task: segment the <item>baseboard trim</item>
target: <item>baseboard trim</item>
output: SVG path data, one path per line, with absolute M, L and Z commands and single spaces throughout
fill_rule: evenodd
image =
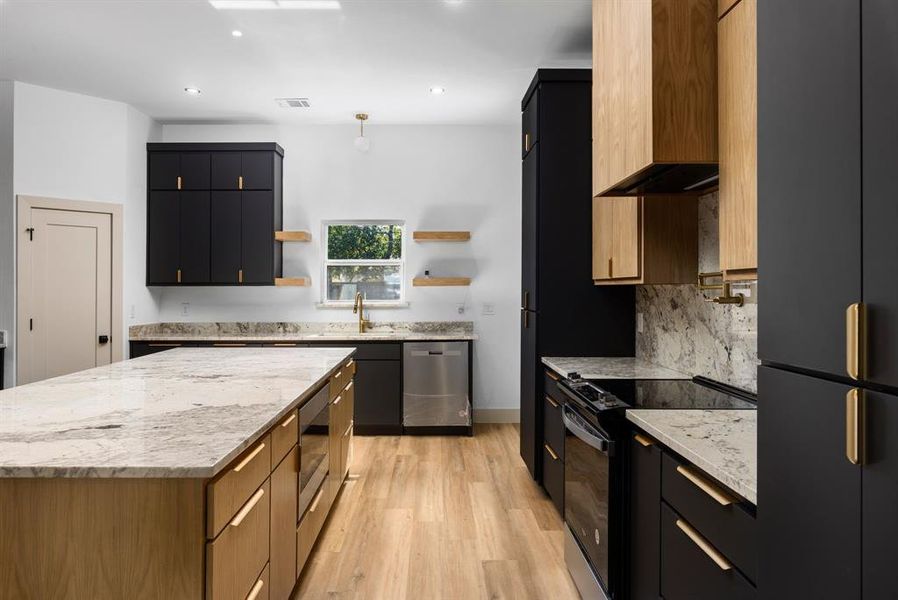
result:
M 474 410 L 474 423 L 520 423 L 520 409 L 481 409 L 479 408 Z

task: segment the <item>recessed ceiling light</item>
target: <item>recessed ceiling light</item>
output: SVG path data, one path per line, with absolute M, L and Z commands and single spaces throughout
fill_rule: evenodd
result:
M 236 38 L 239 38 L 243 36 L 243 35 L 242 31 L 238 30 L 233 30 L 231 33 L 232 36 Z
M 434 95 L 442 95 L 444 94 L 446 90 L 444 87 L 440 86 L 434 86 L 430 88 L 430 93 Z
M 339 10 L 341 7 L 339 0 L 209 0 L 209 3 L 215 8 L 221 10 L 274 10 L 281 9 L 304 10 Z
M 201 94 L 201 90 L 199 88 L 191 87 L 186 87 L 185 89 L 184 87 L 184 92 L 188 94 L 188 95 L 197 96 Z

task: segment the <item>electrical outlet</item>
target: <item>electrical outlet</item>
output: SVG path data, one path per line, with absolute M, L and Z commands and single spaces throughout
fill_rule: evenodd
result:
M 184 302 L 180 305 L 182 306 L 182 310 L 181 312 L 182 316 L 189 316 L 190 312 L 190 303 L 188 302 Z
M 639 333 L 643 333 L 644 331 L 644 318 L 643 313 L 639 312 L 641 313 L 637 313 L 637 332 Z
M 486 316 L 491 316 L 495 314 L 495 305 L 492 303 L 483 303 L 482 314 Z
M 457 311 L 457 313 L 461 315 L 465 313 L 465 304 L 461 303 L 460 303 L 456 305 Z

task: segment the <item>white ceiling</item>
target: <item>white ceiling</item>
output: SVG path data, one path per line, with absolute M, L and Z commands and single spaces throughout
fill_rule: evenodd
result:
M 537 67 L 588 67 L 590 62 L 590 0 L 343 0 L 339 11 L 279 10 L 226 11 L 214 9 L 206 0 L 0 0 L 0 79 L 11 79 L 123 101 L 162 122 L 238 122 L 317 123 L 352 122 L 354 112 L 369 111 L 372 123 L 470 123 L 507 122 L 519 119 L 520 99 Z M 274 97 L 310 97 L 312 109 L 283 109 L 276 106 Z M 200 97 L 189 97 L 182 91 L 190 85 L 202 89 Z M 447 88 L 444 96 L 432 96 L 428 89 L 435 84 Z M 234 29 L 242 30 L 243 38 L 231 37 Z

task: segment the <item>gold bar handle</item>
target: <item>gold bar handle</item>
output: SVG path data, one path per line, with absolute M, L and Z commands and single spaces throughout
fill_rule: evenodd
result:
M 846 393 L 846 455 L 849 462 L 855 465 L 864 465 L 865 437 L 865 415 L 866 411 L 864 391 L 854 388 Z
M 239 268 L 238 273 L 238 283 L 242 284 L 244 280 L 243 274 L 243 270 Z
M 349 384 L 348 383 L 344 391 L 348 392 L 353 386 L 354 384 L 354 380 L 351 380 Z
M 547 369 L 546 373 L 549 378 L 555 381 L 559 381 L 559 376 L 552 371 Z
M 334 406 L 338 405 L 341 401 L 342 399 L 342 395 L 340 395 L 333 401 L 332 405 Z
M 310 513 L 314 512 L 317 508 L 322 495 L 324 490 L 322 485 L 322 487 L 317 493 L 313 500 L 308 512 Z
M 265 447 L 265 443 L 264 442 L 260 444 L 236 466 L 234 467 L 233 472 L 239 472 L 257 456 Z
M 732 569 L 732 564 L 693 528 L 688 523 L 681 519 L 676 519 L 676 526 L 711 559 L 721 570 L 728 571 Z
M 554 408 L 558 408 L 559 406 L 558 402 L 557 402 L 552 398 L 548 395 L 545 395 L 545 398 L 548 403 Z
M 177 178 L 177 189 L 180 190 L 182 189 L 182 178 L 183 177 L 179 176 Z
M 846 309 L 846 369 L 849 376 L 856 381 L 866 376 L 866 336 L 867 332 L 866 321 L 866 306 L 862 303 L 853 303 Z
M 528 152 L 530 148 L 530 134 L 525 132 L 524 137 L 524 152 Z
M 295 343 L 274 343 L 273 346 L 276 347 L 295 347 L 298 345 Z
M 180 267 L 176 272 L 176 277 L 177 283 L 181 284 L 182 274 Z
M 341 437 L 345 437 L 349 435 L 353 428 L 353 423 L 350 423 L 346 430 L 343 433 Z
M 256 492 L 237 514 L 229 524 L 234 527 L 239 527 L 242 522 L 251 511 L 258 503 L 264 495 L 265 492 L 263 488 L 259 488 Z
M 710 483 L 686 467 L 681 465 L 676 467 L 676 471 L 724 507 L 730 505 L 736 502 L 734 498 L 716 486 Z
M 238 176 L 238 189 L 242 190 L 244 186 L 244 182 L 242 174 L 241 176 Z
M 254 600 L 258 597 L 262 590 L 264 586 L 264 581 L 260 578 L 255 584 L 248 595 L 247 594 L 246 600 Z
M 558 456 L 549 444 L 544 444 L 544 447 L 549 454 L 553 460 L 557 460 L 560 458 Z
M 639 433 L 635 433 L 633 437 L 634 440 L 644 447 L 650 447 L 655 444 L 654 440 L 646 436 Z
M 281 427 L 286 427 L 296 419 L 296 411 L 294 411 L 281 425 Z

